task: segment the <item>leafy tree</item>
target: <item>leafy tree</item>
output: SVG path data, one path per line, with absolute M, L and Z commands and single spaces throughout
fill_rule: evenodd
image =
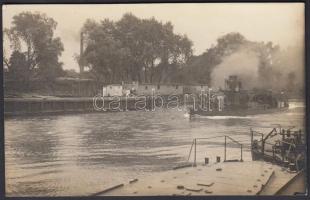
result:
M 55 77 L 62 73 L 62 63 L 58 59 L 64 49 L 61 41 L 59 37 L 54 38 L 54 30 L 56 29 L 57 23 L 52 18 L 48 17 L 44 14 L 40 13 L 23 12 L 13 17 L 12 25 L 10 29 L 5 29 L 5 32 L 11 41 L 14 52 L 18 52 L 24 55 L 25 62 L 24 67 L 27 72 L 28 79 L 35 77 L 45 80 L 49 81 L 53 81 Z M 10 59 L 19 59 L 21 58 L 17 56 L 15 56 Z M 18 62 L 18 60 L 14 61 L 12 60 L 13 63 Z
M 185 36 L 177 35 L 173 33 L 173 26 L 169 23 L 163 24 L 154 18 L 146 19 L 140 19 L 127 12 L 118 22 L 113 22 L 106 19 L 99 23 L 89 20 L 87 20 L 82 29 L 83 33 L 87 36 L 86 44 L 86 48 L 82 58 L 96 75 L 99 79 L 103 79 L 107 82 L 131 81 L 133 80 L 141 82 L 160 82 L 164 73 L 172 66 L 180 66 L 185 63 L 192 53 L 192 42 Z M 173 67 L 173 70 L 178 70 L 177 68 Z
M 132 80 L 141 82 L 142 80 L 142 76 L 141 72 L 143 68 L 143 49 L 141 48 L 142 42 L 140 38 L 141 20 L 139 19 L 135 16 L 130 13 L 127 13 L 123 15 L 123 16 L 120 20 L 116 22 L 115 27 L 116 27 L 115 34 L 116 37 L 119 38 L 122 43 L 123 46 L 129 50 L 129 56 L 126 69 L 126 75 L 128 80 Z
M 90 69 L 93 73 L 98 81 L 103 79 L 110 83 L 114 82 L 118 82 L 122 79 L 123 75 L 123 71 L 128 53 L 127 49 L 123 47 L 121 43 L 113 34 L 113 30 L 114 26 L 113 22 L 106 20 L 102 21 L 101 24 L 88 20 L 85 24 L 83 28 L 83 33 L 88 36 L 86 41 L 87 45 L 85 51 L 82 56 L 85 64 L 89 66 Z
M 26 62 L 27 63 L 26 57 L 24 54 L 17 51 L 14 51 L 11 55 L 8 65 L 9 75 L 11 79 L 16 80 L 23 82 L 27 81 L 30 73 L 29 67 L 28 69 Z

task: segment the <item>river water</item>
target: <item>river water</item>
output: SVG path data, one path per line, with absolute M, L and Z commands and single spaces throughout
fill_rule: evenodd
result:
M 299 102 L 291 102 L 289 110 L 281 113 L 276 113 L 243 117 L 212 117 L 198 118 L 190 120 L 184 117 L 184 113 L 177 110 L 158 110 L 154 112 L 136 111 L 112 113 L 98 113 L 52 116 L 20 117 L 5 119 L 5 156 L 6 196 L 81 196 L 93 194 L 106 188 L 136 178 L 140 178 L 149 174 L 170 169 L 187 161 L 190 148 L 193 138 L 227 135 L 243 143 L 243 160 L 250 160 L 249 146 L 250 142 L 250 127 L 264 127 L 268 131 L 267 127 L 273 124 L 280 124 L 284 126 L 294 125 L 303 128 L 305 115 L 303 104 Z M 223 138 L 216 138 L 197 144 L 197 162 L 203 162 L 205 157 L 209 157 L 211 162 L 215 162 L 215 156 L 220 156 L 223 160 Z M 240 159 L 240 147 L 231 143 L 227 151 L 227 159 Z

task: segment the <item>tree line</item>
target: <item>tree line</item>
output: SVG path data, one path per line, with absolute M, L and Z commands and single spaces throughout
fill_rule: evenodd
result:
M 89 70 L 83 75 L 98 81 L 107 83 L 115 83 L 137 81 L 141 83 L 152 83 L 156 84 L 167 83 L 194 84 L 206 84 L 211 85 L 212 81 L 211 72 L 228 56 L 233 54 L 242 48 L 254 52 L 259 62 L 258 73 L 264 83 L 279 78 L 287 79 L 291 81 L 289 85 L 294 85 L 294 81 L 298 80 L 298 75 L 292 70 L 288 73 L 284 73 L 280 70 L 283 65 L 285 69 L 294 69 L 295 62 L 288 61 L 288 55 L 293 53 L 281 50 L 279 46 L 270 43 L 248 41 L 241 33 L 228 33 L 218 38 L 216 44 L 205 50 L 202 54 L 197 56 L 193 56 L 193 43 L 186 35 L 176 34 L 173 25 L 169 22 L 164 23 L 157 20 L 153 17 L 148 19 L 141 19 L 130 13 L 125 13 L 119 21 L 112 21 L 108 19 L 104 19 L 99 22 L 89 19 L 84 23 L 81 29 L 84 49 L 81 55 L 76 56 L 77 63 L 84 66 Z M 27 84 L 31 79 L 40 79 L 52 84 L 56 77 L 63 76 L 71 76 L 74 72 L 63 69 L 59 58 L 64 50 L 64 46 L 60 38 L 53 35 L 58 23 L 55 20 L 42 13 L 23 12 L 13 17 L 12 26 L 8 29 L 4 29 L 4 33 L 10 42 L 11 54 L 8 58 L 4 56 L 3 63 L 9 78 L 19 81 L 23 84 Z M 281 88 L 287 88 L 286 84 L 282 83 Z
M 85 51 L 79 59 L 83 65 L 87 66 L 96 79 L 105 80 L 109 83 L 118 83 L 122 81 L 137 81 L 147 83 L 158 83 L 165 82 L 165 75 L 170 71 L 176 71 L 180 68 L 184 67 L 185 64 L 192 55 L 192 42 L 188 39 L 186 35 L 181 35 L 173 33 L 173 26 L 170 22 L 164 23 L 158 21 L 154 18 L 146 19 L 140 19 L 130 13 L 126 13 L 119 21 L 114 22 L 108 19 L 106 19 L 98 23 L 92 20 L 87 20 L 82 28 L 82 32 L 85 38 Z

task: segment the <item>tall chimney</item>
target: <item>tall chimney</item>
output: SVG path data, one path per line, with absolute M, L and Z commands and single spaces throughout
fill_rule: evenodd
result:
M 81 76 L 84 72 L 84 66 L 83 57 L 83 53 L 84 49 L 83 44 L 84 40 L 83 42 L 84 38 L 83 37 L 83 33 L 81 30 L 80 37 L 80 60 L 79 64 L 80 70 L 80 74 Z

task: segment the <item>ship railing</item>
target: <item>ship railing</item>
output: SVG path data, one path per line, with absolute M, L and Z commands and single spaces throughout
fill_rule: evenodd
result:
M 296 144 L 293 140 L 293 142 L 284 140 L 287 134 L 284 129 L 281 128 L 279 132 L 274 128 L 269 133 L 265 135 L 264 133 L 254 130 L 251 127 L 251 144 L 252 154 L 253 156 L 253 151 L 255 151 L 260 154 L 261 154 L 260 159 L 268 159 L 272 161 L 276 162 L 282 165 L 288 165 L 288 163 L 292 163 L 295 164 L 296 168 L 297 171 L 301 169 L 303 167 L 299 167 L 300 155 L 302 154 L 302 150 L 298 150 L 298 144 L 300 143 Z M 282 140 L 276 140 L 276 142 L 272 143 L 268 142 L 268 140 L 267 140 L 273 133 L 278 134 L 282 136 Z M 261 137 L 260 141 L 258 141 L 257 145 L 253 145 L 254 143 L 254 139 L 253 139 L 255 135 L 259 135 Z M 285 130 L 287 131 L 296 127 L 292 126 Z M 301 142 L 303 138 L 302 139 L 303 134 L 300 134 L 301 138 Z M 269 146 L 270 148 L 267 147 Z
M 198 138 L 193 138 L 188 157 L 187 161 L 188 163 L 193 153 L 194 159 L 193 166 L 196 166 L 197 164 L 197 141 L 208 140 L 218 138 L 224 138 L 224 162 L 230 161 L 231 160 L 227 160 L 227 142 L 230 141 L 236 144 L 240 147 L 240 158 L 238 161 L 242 162 L 243 160 L 243 144 L 239 142 L 231 137 L 226 135 L 223 135 L 219 136 L 208 137 Z M 194 147 L 194 151 L 193 149 Z

